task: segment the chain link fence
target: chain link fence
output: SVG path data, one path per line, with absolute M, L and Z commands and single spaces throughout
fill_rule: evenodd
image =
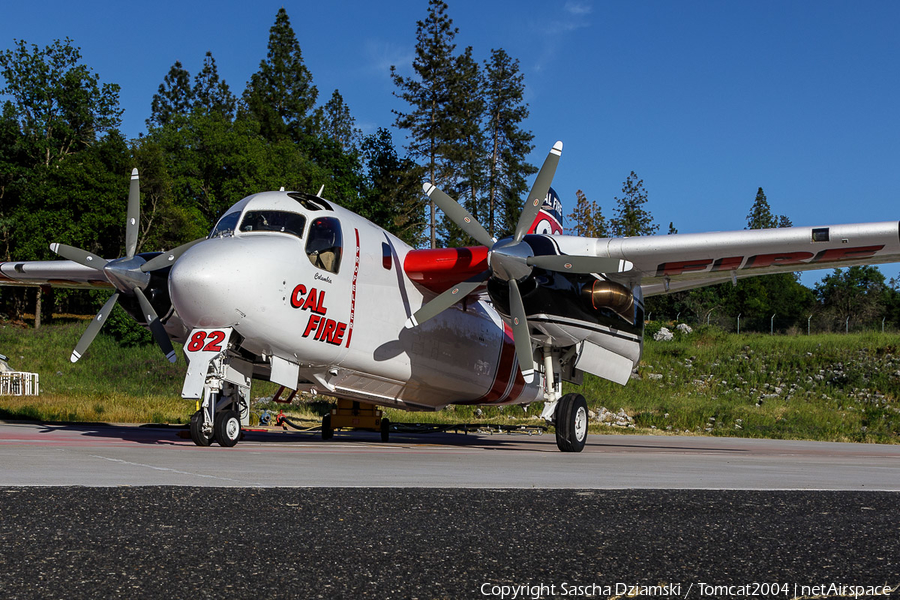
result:
M 677 314 L 674 318 L 670 316 L 648 314 L 648 322 L 657 321 L 670 328 L 680 323 L 685 323 L 693 327 L 700 325 L 711 325 L 731 333 L 762 333 L 776 335 L 811 335 L 829 333 L 855 333 L 872 332 L 888 334 L 899 334 L 900 330 L 897 325 L 886 318 L 870 319 L 857 319 L 852 316 L 845 317 L 817 314 L 812 314 L 804 318 L 780 316 L 776 313 L 765 316 L 731 315 L 721 314 L 715 310 L 700 316 L 689 314 Z

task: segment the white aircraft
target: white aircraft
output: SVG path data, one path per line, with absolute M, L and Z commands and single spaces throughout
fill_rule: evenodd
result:
M 146 325 L 169 360 L 175 360 L 171 339 L 183 344 L 189 362 L 181 396 L 198 401 L 189 429 L 196 445 L 234 446 L 248 421 L 251 379 L 269 380 L 290 389 L 337 397 L 339 406 L 323 419 L 322 436 L 330 439 L 335 428 L 355 426 L 380 429 L 386 442 L 390 426 L 377 407 L 387 406 L 409 410 L 438 410 L 451 404 L 498 405 L 544 402 L 542 417 L 555 426 L 559 450 L 580 452 L 587 438 L 587 405 L 581 394 L 562 394 L 562 380 L 580 383 L 585 372 L 625 385 L 641 356 L 645 297 L 763 274 L 900 261 L 900 224 L 893 222 L 611 239 L 594 239 L 560 235 L 549 187 L 563 147 L 558 141 L 540 170 L 513 236 L 496 241 L 464 208 L 432 185 L 425 185 L 426 194 L 481 247 L 417 250 L 363 218 L 317 195 L 285 191 L 257 193 L 238 202 L 221 217 L 208 237 L 164 253 L 136 253 L 139 212 L 138 174 L 133 171 L 128 203 L 125 258 L 109 260 L 60 243 L 50 247 L 67 260 L 0 263 L 0 284 L 114 289 L 114 293 L 81 338 L 70 359 L 75 362 L 84 354 L 117 300 L 140 323 Z

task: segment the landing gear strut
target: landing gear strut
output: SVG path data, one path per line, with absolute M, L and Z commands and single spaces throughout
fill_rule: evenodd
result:
M 560 451 L 567 452 L 581 452 L 585 445 L 588 427 L 588 413 L 586 401 L 582 395 L 574 393 L 561 395 L 562 384 L 555 375 L 560 369 L 560 355 L 551 348 L 545 346 L 543 350 L 544 358 L 544 408 L 541 416 L 548 422 L 555 425 L 557 445 Z
M 254 365 L 239 356 L 229 343 L 233 332 L 232 328 L 206 329 L 200 328 L 193 330 L 185 347 L 185 352 L 189 362 L 182 393 L 183 399 L 197 399 L 197 411 L 190 418 L 190 437 L 197 446 L 208 446 L 214 441 L 223 447 L 232 447 L 241 439 L 241 425 L 249 425 L 250 389 Z

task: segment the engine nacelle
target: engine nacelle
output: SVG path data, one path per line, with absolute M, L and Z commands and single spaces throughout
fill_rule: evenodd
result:
M 150 272 L 150 280 L 147 286 L 142 290 L 158 315 L 168 334 L 173 341 L 184 341 L 188 332 L 175 311 L 169 294 L 168 279 L 171 267 Z M 140 325 L 146 327 L 147 321 L 141 310 L 140 305 L 136 297 L 132 295 L 122 294 L 119 299 L 120 306 Z M 138 256 L 148 261 L 162 253 L 156 252 L 138 254 Z

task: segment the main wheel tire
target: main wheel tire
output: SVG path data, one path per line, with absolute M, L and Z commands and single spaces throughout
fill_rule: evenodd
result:
M 202 409 L 193 414 L 190 419 L 190 433 L 192 441 L 197 445 L 202 447 L 209 446 L 212 440 L 212 436 L 203 433 L 202 429 L 203 419 Z
M 241 427 L 240 418 L 237 412 L 232 410 L 228 410 L 217 414 L 214 423 L 214 439 L 220 446 L 227 447 L 233 447 L 239 441 L 241 433 Z
M 582 452 L 586 441 L 588 425 L 588 415 L 587 404 L 583 396 L 574 393 L 563 396 L 557 406 L 555 418 L 556 436 L 558 448 L 564 452 Z
M 329 440 L 333 438 L 334 434 L 334 430 L 331 424 L 331 415 L 330 413 L 323 416 L 322 421 L 322 440 Z
M 390 422 L 388 418 L 382 418 L 380 424 L 381 442 L 385 443 L 389 442 L 390 432 Z

